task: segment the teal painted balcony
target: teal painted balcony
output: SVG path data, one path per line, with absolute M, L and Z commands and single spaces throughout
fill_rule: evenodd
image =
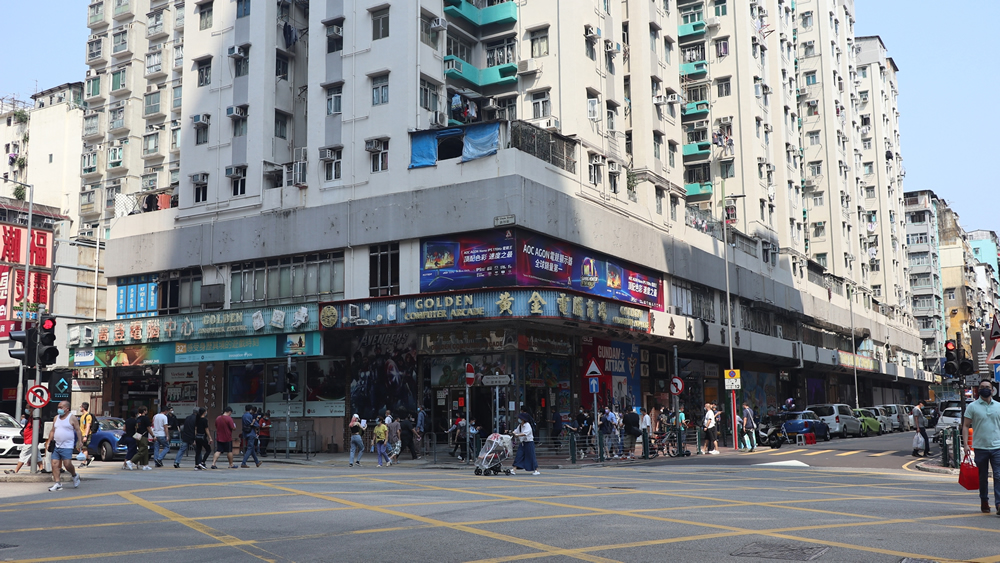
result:
M 508 63 L 484 69 L 480 69 L 457 57 L 449 55 L 445 57 L 445 73 L 448 78 L 461 79 L 475 86 L 480 87 L 496 85 L 506 85 L 517 84 L 517 63 Z
M 703 183 L 696 183 L 686 184 L 685 186 L 687 197 L 701 196 L 706 195 L 712 195 L 712 183 L 708 182 Z
M 699 101 L 695 102 L 687 103 L 684 107 L 683 115 L 688 116 L 696 116 L 700 117 L 708 115 L 710 107 L 709 101 Z
M 512 24 L 517 22 L 517 5 L 514 1 L 503 2 L 492 6 L 476 7 L 485 3 L 481 0 L 474 2 L 466 0 L 445 0 L 445 15 L 463 19 L 477 26 L 486 26 L 494 24 Z
M 703 20 L 691 23 L 683 24 L 678 27 L 678 40 L 690 36 L 705 34 L 706 29 L 706 24 Z
M 685 63 L 680 66 L 680 72 L 681 76 L 694 78 L 695 77 L 706 75 L 708 69 L 708 65 L 707 61 L 697 61 L 699 62 Z
M 703 142 L 687 144 L 683 145 L 683 151 L 682 153 L 684 157 L 700 157 L 698 158 L 709 157 L 711 154 L 711 142 L 707 141 L 703 141 Z

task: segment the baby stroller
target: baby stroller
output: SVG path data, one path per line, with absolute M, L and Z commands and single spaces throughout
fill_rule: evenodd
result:
M 502 462 L 510 457 L 512 450 L 511 437 L 507 435 L 502 435 L 498 433 L 494 433 L 489 435 L 476 459 L 475 468 L 475 475 L 498 475 L 501 471 L 509 475 L 511 470 L 502 468 Z

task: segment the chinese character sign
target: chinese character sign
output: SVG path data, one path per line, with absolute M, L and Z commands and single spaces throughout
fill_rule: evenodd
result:
M 0 229 L 0 260 L 16 264 L 24 264 L 25 260 L 30 259 L 32 267 L 51 268 L 52 264 L 51 248 L 52 232 L 33 229 L 30 244 L 27 235 L 27 228 L 13 225 L 2 225 Z
M 451 240 L 424 240 L 421 245 L 421 291 L 427 292 L 486 287 L 499 287 L 515 285 L 514 275 L 515 251 L 514 231 L 508 229 L 463 235 Z

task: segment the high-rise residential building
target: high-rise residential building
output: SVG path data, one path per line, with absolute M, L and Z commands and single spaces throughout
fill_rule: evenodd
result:
M 545 421 L 593 398 L 584 375 L 599 377 L 598 401 L 628 407 L 665 402 L 672 345 L 693 363 L 684 401 L 691 406 L 722 398 L 728 344 L 745 377 L 743 395 L 763 411 L 780 396 L 808 402 L 898 402 L 927 393 L 915 330 L 851 285 L 860 283 L 815 262 L 805 244 L 796 74 L 796 12 L 791 2 L 669 2 L 446 0 L 390 5 L 358 0 L 320 4 L 304 2 L 168 4 L 187 24 L 176 79 L 187 73 L 177 118 L 176 207 L 158 204 L 115 219 L 105 266 L 116 296 L 105 321 L 76 325 L 70 337 L 75 367 L 108 366 L 104 394 L 130 398 L 121 409 L 147 401 L 200 402 L 216 412 L 229 402 L 288 408 L 296 418 L 309 419 L 323 444 L 341 441 L 347 412 L 369 417 L 423 405 L 436 420 L 447 418 L 463 387 L 466 361 L 481 375 L 513 374 L 509 393 Z M 489 420 L 490 390 L 475 383 L 471 402 L 480 420 Z M 733 221 L 729 248 L 721 243 L 723 179 Z M 283 400 L 286 384 L 296 378 L 324 391 Z M 726 305 L 726 269 L 733 299 Z
M 947 206 L 932 190 L 905 192 L 904 200 L 905 238 L 909 276 L 908 285 L 912 308 L 922 343 L 923 366 L 926 371 L 941 375 L 941 359 L 945 354 L 944 343 L 948 339 L 945 309 L 945 296 L 942 278 L 941 239 L 939 233 L 939 216 Z M 955 291 L 953 287 L 950 292 L 954 300 Z
M 1000 266 L 998 263 L 998 256 L 1000 256 L 1000 241 L 995 231 L 979 229 L 967 233 L 974 256 L 979 261 L 990 265 L 995 276 L 999 276 Z M 996 279 L 1000 283 L 1000 277 Z
M 960 224 L 958 212 L 947 206 L 941 206 L 938 211 L 938 234 L 940 241 L 941 267 L 945 313 L 945 332 L 947 339 L 953 339 L 959 342 L 971 358 L 971 335 L 970 330 L 983 328 L 984 311 L 977 287 L 975 268 L 976 261 L 966 233 Z M 911 277 L 911 286 L 925 282 Z

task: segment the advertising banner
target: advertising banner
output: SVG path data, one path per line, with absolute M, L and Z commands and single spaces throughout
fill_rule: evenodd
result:
M 190 366 L 170 366 L 164 368 L 164 396 L 167 404 L 173 406 L 178 417 L 185 416 L 198 406 L 198 396 L 199 374 L 197 365 Z
M 640 354 L 639 345 L 585 337 L 582 341 L 582 355 L 584 370 L 588 368 L 592 361 L 596 362 L 603 375 L 601 393 L 598 399 L 599 406 L 615 404 L 621 413 L 630 410 L 636 410 L 640 407 L 641 389 L 639 364 Z M 585 372 L 581 387 L 586 396 L 582 398 L 584 406 L 592 405 L 592 396 L 589 392 Z M 606 387 L 610 377 L 610 389 Z
M 481 379 L 484 374 L 511 374 L 508 356 L 502 353 L 490 354 L 463 355 L 457 356 L 439 356 L 431 357 L 428 362 L 431 387 L 453 387 L 464 388 L 466 363 L 473 364 L 476 374 L 475 385 L 481 385 Z
M 660 276 L 654 272 L 637 268 L 626 263 L 572 244 L 528 231 L 513 229 L 501 229 L 423 240 L 421 246 L 421 292 L 428 292 L 508 286 L 561 287 L 622 302 L 663 310 L 663 290 Z
M 417 335 L 409 331 L 397 331 L 377 332 L 373 331 L 352 339 L 351 367 L 352 377 L 350 387 L 352 411 L 363 419 L 371 420 L 382 415 L 387 408 L 395 412 L 415 413 L 417 404 Z

